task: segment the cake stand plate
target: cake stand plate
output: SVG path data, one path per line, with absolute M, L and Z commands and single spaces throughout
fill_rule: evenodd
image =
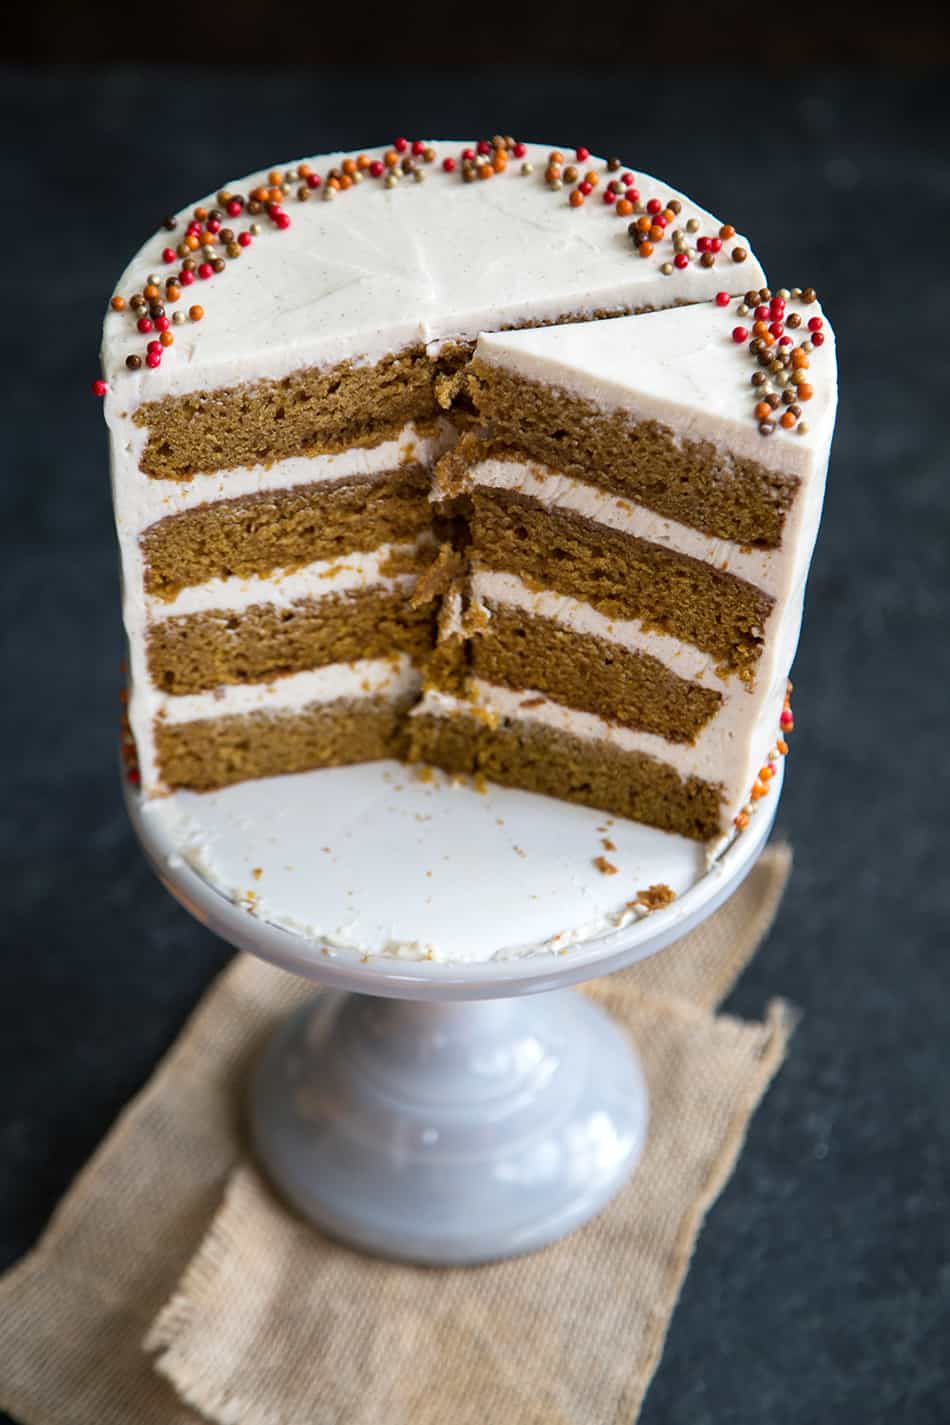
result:
M 781 771 L 749 827 L 711 868 L 697 844 L 598 812 L 494 785 L 482 792 L 387 761 L 250 782 L 205 796 L 183 793 L 147 804 L 130 788 L 128 802 L 133 825 L 158 876 L 189 911 L 230 943 L 322 985 L 324 991 L 290 1018 L 267 1044 L 251 1084 L 249 1124 L 253 1146 L 266 1174 L 282 1194 L 317 1227 L 349 1244 L 386 1257 L 431 1265 L 483 1262 L 538 1248 L 591 1218 L 631 1176 L 645 1143 L 649 1108 L 642 1072 L 627 1039 L 596 1006 L 566 988 L 642 959 L 682 936 L 717 908 L 740 884 L 765 844 L 780 793 Z M 636 893 L 661 882 L 677 896 L 669 906 L 645 916 L 635 908 Z

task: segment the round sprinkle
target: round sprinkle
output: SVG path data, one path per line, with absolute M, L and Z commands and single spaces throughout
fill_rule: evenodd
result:
M 126 305 L 125 299 L 120 295 L 115 295 L 111 300 L 111 308 L 116 311 L 121 311 L 125 309 Z
M 131 354 L 126 359 L 126 365 L 129 370 L 139 370 L 142 365 L 142 358 L 136 354 Z
M 674 269 L 673 264 L 669 262 L 664 262 L 661 267 L 661 271 L 664 275 L 668 276 L 672 274 Z
M 154 369 L 160 366 L 162 358 L 160 349 L 159 351 L 149 351 L 146 356 L 145 360 L 148 367 Z
M 729 305 L 730 298 L 728 293 L 724 291 L 720 291 L 715 296 L 716 305 L 722 308 Z
M 749 333 L 746 327 L 739 325 L 732 329 L 732 338 L 735 343 L 740 344 L 745 342 L 748 338 Z
M 173 315 L 172 320 L 175 325 L 182 325 L 186 319 L 184 312 L 180 311 L 176 311 Z
M 731 256 L 733 261 L 738 264 L 746 261 L 748 257 L 748 250 L 742 246 L 737 246 L 731 250 Z
M 91 389 L 93 394 L 98 397 L 104 397 L 108 389 L 107 383 L 102 378 L 94 380 L 91 384 Z
M 521 166 L 521 172 L 522 176 L 530 176 L 534 170 L 532 163 L 525 161 Z
M 674 258 L 674 265 L 677 269 L 682 270 L 686 268 L 689 263 L 689 259 L 686 253 L 680 251 Z
M 150 318 L 144 316 L 139 318 L 136 324 L 139 332 L 144 334 L 150 332 L 152 329 L 152 322 Z
M 695 218 L 690 218 L 685 225 L 688 232 L 693 233 L 697 232 L 700 226 L 699 221 Z
M 813 304 L 817 299 L 815 289 L 806 286 L 801 293 L 801 300 L 806 304 Z
M 200 321 L 204 316 L 204 310 L 202 306 L 196 304 L 189 308 L 188 315 L 191 321 L 196 322 Z

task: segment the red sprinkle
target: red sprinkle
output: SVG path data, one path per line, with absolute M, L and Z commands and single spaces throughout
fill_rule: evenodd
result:
M 808 319 L 808 328 L 810 332 L 817 332 L 821 330 L 823 326 L 823 321 L 821 317 L 816 316 Z
M 662 210 L 662 205 L 659 199 L 655 198 L 649 200 L 646 206 L 649 213 L 654 214 L 659 214 Z
M 609 190 L 605 190 L 602 196 L 602 201 L 608 205 L 612 204 L 616 201 L 617 197 L 616 193 Z
M 777 338 L 781 337 L 784 333 L 784 325 L 779 321 L 773 321 L 769 326 L 769 331 L 771 335 Z
M 741 325 L 735 327 L 732 332 L 732 340 L 738 344 L 745 342 L 748 338 L 748 329 Z
M 220 230 L 222 225 L 219 219 L 209 219 L 207 222 L 207 230 L 213 234 L 217 234 Z
M 626 171 L 621 174 L 621 181 L 623 184 L 628 186 L 634 183 L 635 179 L 633 173 L 628 171 Z
M 635 204 L 639 202 L 640 196 L 639 190 L 634 187 L 629 187 L 626 196 L 628 200 Z
M 767 306 L 763 305 L 759 305 L 754 310 L 754 319 L 766 321 L 769 319 L 769 311 Z
M 477 150 L 480 155 L 489 155 L 492 151 L 492 147 L 488 140 L 482 140 L 477 143 Z
M 238 217 L 242 211 L 242 203 L 236 199 L 230 199 L 226 205 L 226 212 L 231 217 Z M 311 177 L 316 177 L 316 175 L 311 175 Z M 316 182 L 319 183 L 319 177 Z
M 312 173 L 306 176 L 306 184 L 309 189 L 315 190 L 321 186 L 322 180 L 320 174 Z M 382 162 L 378 164 L 381 173 L 383 167 Z M 373 165 L 370 166 L 372 171 Z
M 689 259 L 686 253 L 678 253 L 674 258 L 674 266 L 681 270 L 685 269 L 689 263 Z
M 578 191 L 586 197 L 594 190 L 591 183 L 585 180 L 578 185 Z
M 515 158 L 524 158 L 527 151 L 525 143 L 518 142 L 514 146 L 512 151 Z
M 409 146 L 408 140 L 404 137 L 398 137 L 394 140 L 393 147 L 398 153 L 404 153 Z
M 136 324 L 139 332 L 144 334 L 149 332 L 153 329 L 153 325 L 151 319 L 143 316 L 144 317 L 139 318 Z
M 417 140 L 412 143 L 411 148 L 412 154 L 416 156 L 420 156 L 424 154 L 426 146 L 421 140 Z
M 156 352 L 161 353 L 162 349 L 161 341 L 153 340 L 148 343 L 147 348 L 147 352 Z
M 193 271 L 188 269 L 183 269 L 179 274 L 178 280 L 180 284 L 186 286 L 191 285 L 195 280 Z M 242 233 L 242 238 L 249 235 Z
M 380 160 L 375 160 L 370 163 L 369 170 L 372 177 L 377 178 L 381 177 L 385 170 L 385 164 Z
M 785 300 L 779 297 L 773 297 L 769 304 L 770 315 L 775 319 L 783 319 L 785 314 Z
M 212 266 L 209 262 L 203 262 L 197 269 L 199 277 L 205 280 L 209 279 L 214 274 L 214 270 Z
M 811 344 L 815 347 L 819 347 L 824 344 L 825 336 L 819 331 L 812 333 L 810 338 Z
M 162 260 L 167 264 L 171 264 L 175 262 L 176 258 L 176 253 L 174 249 L 167 246 L 162 253 Z
M 471 148 L 467 148 L 462 151 L 462 160 L 472 160 L 476 157 L 475 150 Z
M 729 305 L 730 298 L 728 293 L 721 291 L 716 294 L 715 300 L 718 307 L 725 307 Z
M 707 250 L 713 253 L 717 253 L 721 251 L 722 247 L 722 240 L 718 237 L 711 237 L 707 239 L 708 246 Z
M 146 362 L 147 366 L 153 369 L 159 367 L 162 359 L 161 348 L 157 351 L 149 351 L 146 356 Z
M 442 163 L 443 170 L 448 173 L 454 172 L 456 168 L 456 160 L 452 157 L 446 157 Z
M 91 388 L 94 395 L 98 397 L 103 397 L 106 393 L 108 389 L 107 384 L 103 379 L 97 379 L 92 382 Z
M 155 319 L 155 329 L 161 332 L 167 331 L 170 325 L 169 319 L 165 316 L 162 316 Z
M 787 335 L 780 336 L 779 343 L 780 346 L 787 347 L 794 344 L 792 338 Z
M 238 236 L 237 240 L 240 246 L 245 247 L 250 246 L 253 240 L 252 235 L 248 232 L 241 232 Z
M 590 152 L 588 148 L 582 146 L 575 149 L 575 157 L 578 162 L 585 162 L 590 156 Z
M 272 215 L 272 220 L 279 229 L 286 230 L 291 224 L 290 216 L 285 212 L 279 211 Z

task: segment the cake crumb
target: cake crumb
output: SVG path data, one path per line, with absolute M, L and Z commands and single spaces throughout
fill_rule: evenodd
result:
M 615 852 L 617 848 L 610 838 L 606 836 L 602 838 L 602 845 L 604 850 L 610 852 Z
M 545 699 L 540 696 L 537 696 L 522 700 L 519 704 L 519 709 L 530 709 L 536 707 L 541 706 L 545 703 Z
M 483 772 L 476 772 L 473 778 L 473 784 L 475 792 L 481 795 L 486 795 L 488 791 L 488 781 Z
M 254 867 L 251 872 L 252 876 L 255 880 L 259 880 L 263 874 L 263 868 L 259 867 Z
M 638 908 L 651 912 L 669 905 L 676 897 L 675 893 L 667 884 L 659 883 L 638 891 L 634 899 L 626 904 L 628 909 L 634 909 Z
M 604 856 L 599 856 L 593 859 L 594 866 L 604 875 L 612 875 L 617 874 L 618 868 Z
M 424 764 L 418 764 L 415 774 L 416 780 L 423 783 L 431 783 L 434 779 L 434 770 L 430 765 Z
M 512 849 L 518 855 L 523 858 L 527 859 L 527 853 L 519 845 L 515 844 Z

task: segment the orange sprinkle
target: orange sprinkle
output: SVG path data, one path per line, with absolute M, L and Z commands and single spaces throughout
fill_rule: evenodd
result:
M 384 162 L 386 166 L 391 168 L 397 166 L 399 162 L 399 155 L 396 151 L 391 149 L 384 154 Z
M 649 232 L 652 225 L 649 217 L 644 216 L 637 219 L 637 228 L 640 232 L 647 233 Z
M 719 231 L 719 238 L 726 240 L 730 239 L 736 235 L 736 229 L 730 224 L 724 224 Z
M 780 417 L 780 423 L 783 428 L 788 429 L 793 428 L 796 422 L 796 417 L 791 411 L 787 411 Z
M 367 170 L 370 166 L 371 161 L 365 153 L 361 153 L 358 157 L 356 161 L 358 169 L 361 171 Z
M 327 179 L 327 187 L 340 192 L 341 185 L 341 181 L 334 177 Z
M 250 197 L 255 201 L 264 202 L 268 200 L 268 189 L 264 186 L 259 186 L 252 190 Z
M 309 163 L 305 162 L 298 165 L 298 172 L 301 177 L 304 178 L 308 177 L 312 172 L 312 167 Z
M 769 334 L 768 322 L 762 320 L 758 320 L 754 323 L 753 330 L 755 335 L 759 337 L 763 337 Z
M 275 169 L 270 171 L 268 175 L 268 181 L 271 186 L 278 185 L 280 184 L 282 177 L 281 172 Z
M 734 824 L 738 830 L 743 830 L 749 825 L 749 817 L 747 813 L 743 811 L 738 814 L 734 820 Z
M 618 215 L 622 217 L 628 217 L 633 213 L 634 209 L 633 204 L 627 199 L 620 199 L 615 206 L 615 210 Z
M 545 177 L 546 181 L 551 182 L 562 177 L 562 169 L 556 164 L 551 163 L 545 171 Z
M 751 791 L 750 798 L 754 801 L 762 799 L 768 792 L 768 787 L 757 780 Z
M 181 294 L 181 290 L 178 285 L 173 283 L 166 288 L 166 300 L 173 303 L 180 299 Z
M 597 172 L 592 169 L 585 174 L 585 181 L 589 182 L 595 188 L 599 182 L 599 176 Z
M 125 309 L 126 303 L 125 299 L 120 295 L 115 295 L 111 300 L 111 308 L 116 311 L 121 311 Z
M 807 354 L 799 349 L 796 349 L 792 354 L 791 363 L 793 368 L 798 369 L 809 368 L 809 362 Z
M 756 404 L 754 413 L 757 420 L 762 421 L 770 419 L 772 414 L 772 407 L 766 402 L 760 402 Z
M 486 162 L 479 165 L 477 170 L 479 179 L 485 180 L 491 178 L 494 173 L 494 169 L 492 165 Z
M 204 310 L 202 306 L 196 304 L 190 307 L 188 315 L 191 320 L 195 322 L 200 321 L 204 315 Z
M 163 347 L 170 347 L 174 342 L 174 336 L 170 330 L 165 330 L 160 335 L 159 339 Z
M 143 292 L 144 296 L 150 300 L 155 300 L 160 296 L 159 289 L 154 283 L 149 283 L 144 287 Z
M 645 258 L 651 256 L 654 250 L 652 242 L 646 241 L 641 243 L 638 250 L 641 257 Z
M 584 205 L 584 196 L 577 188 L 571 192 L 569 199 L 570 205 L 575 208 Z
M 796 393 L 800 401 L 806 402 L 813 398 L 813 387 L 806 382 L 798 385 L 796 389 Z
M 775 774 L 775 769 L 769 764 L 767 764 L 761 768 L 758 774 L 759 780 L 766 782 L 770 780 Z
M 776 749 L 781 756 L 786 756 L 788 753 L 788 746 L 784 739 L 778 739 L 776 743 Z
M 499 148 L 494 151 L 493 160 L 493 167 L 495 172 L 498 173 L 505 171 L 507 167 L 507 155 L 504 149 Z
M 560 151 L 554 150 L 549 155 L 549 163 L 559 165 L 563 163 L 563 155 Z
M 267 201 L 279 203 L 284 196 L 284 190 L 278 183 L 269 189 L 267 193 Z
M 353 186 L 353 182 L 352 178 L 348 173 L 344 172 L 338 181 L 340 190 L 347 190 Z
M 194 209 L 194 217 L 200 222 L 204 221 L 208 215 L 208 210 L 205 208 L 200 206 Z
M 649 237 L 654 242 L 662 241 L 665 235 L 665 229 L 657 225 L 652 225 L 649 230 Z
M 357 170 L 357 164 L 355 159 L 351 158 L 348 158 L 343 160 L 341 167 L 344 174 L 352 177 L 352 176 Z
M 671 223 L 675 220 L 677 215 L 669 208 L 666 208 L 662 214 L 667 224 Z
M 185 246 L 191 250 L 196 250 L 200 246 L 200 242 L 196 234 L 189 234 L 184 240 Z

